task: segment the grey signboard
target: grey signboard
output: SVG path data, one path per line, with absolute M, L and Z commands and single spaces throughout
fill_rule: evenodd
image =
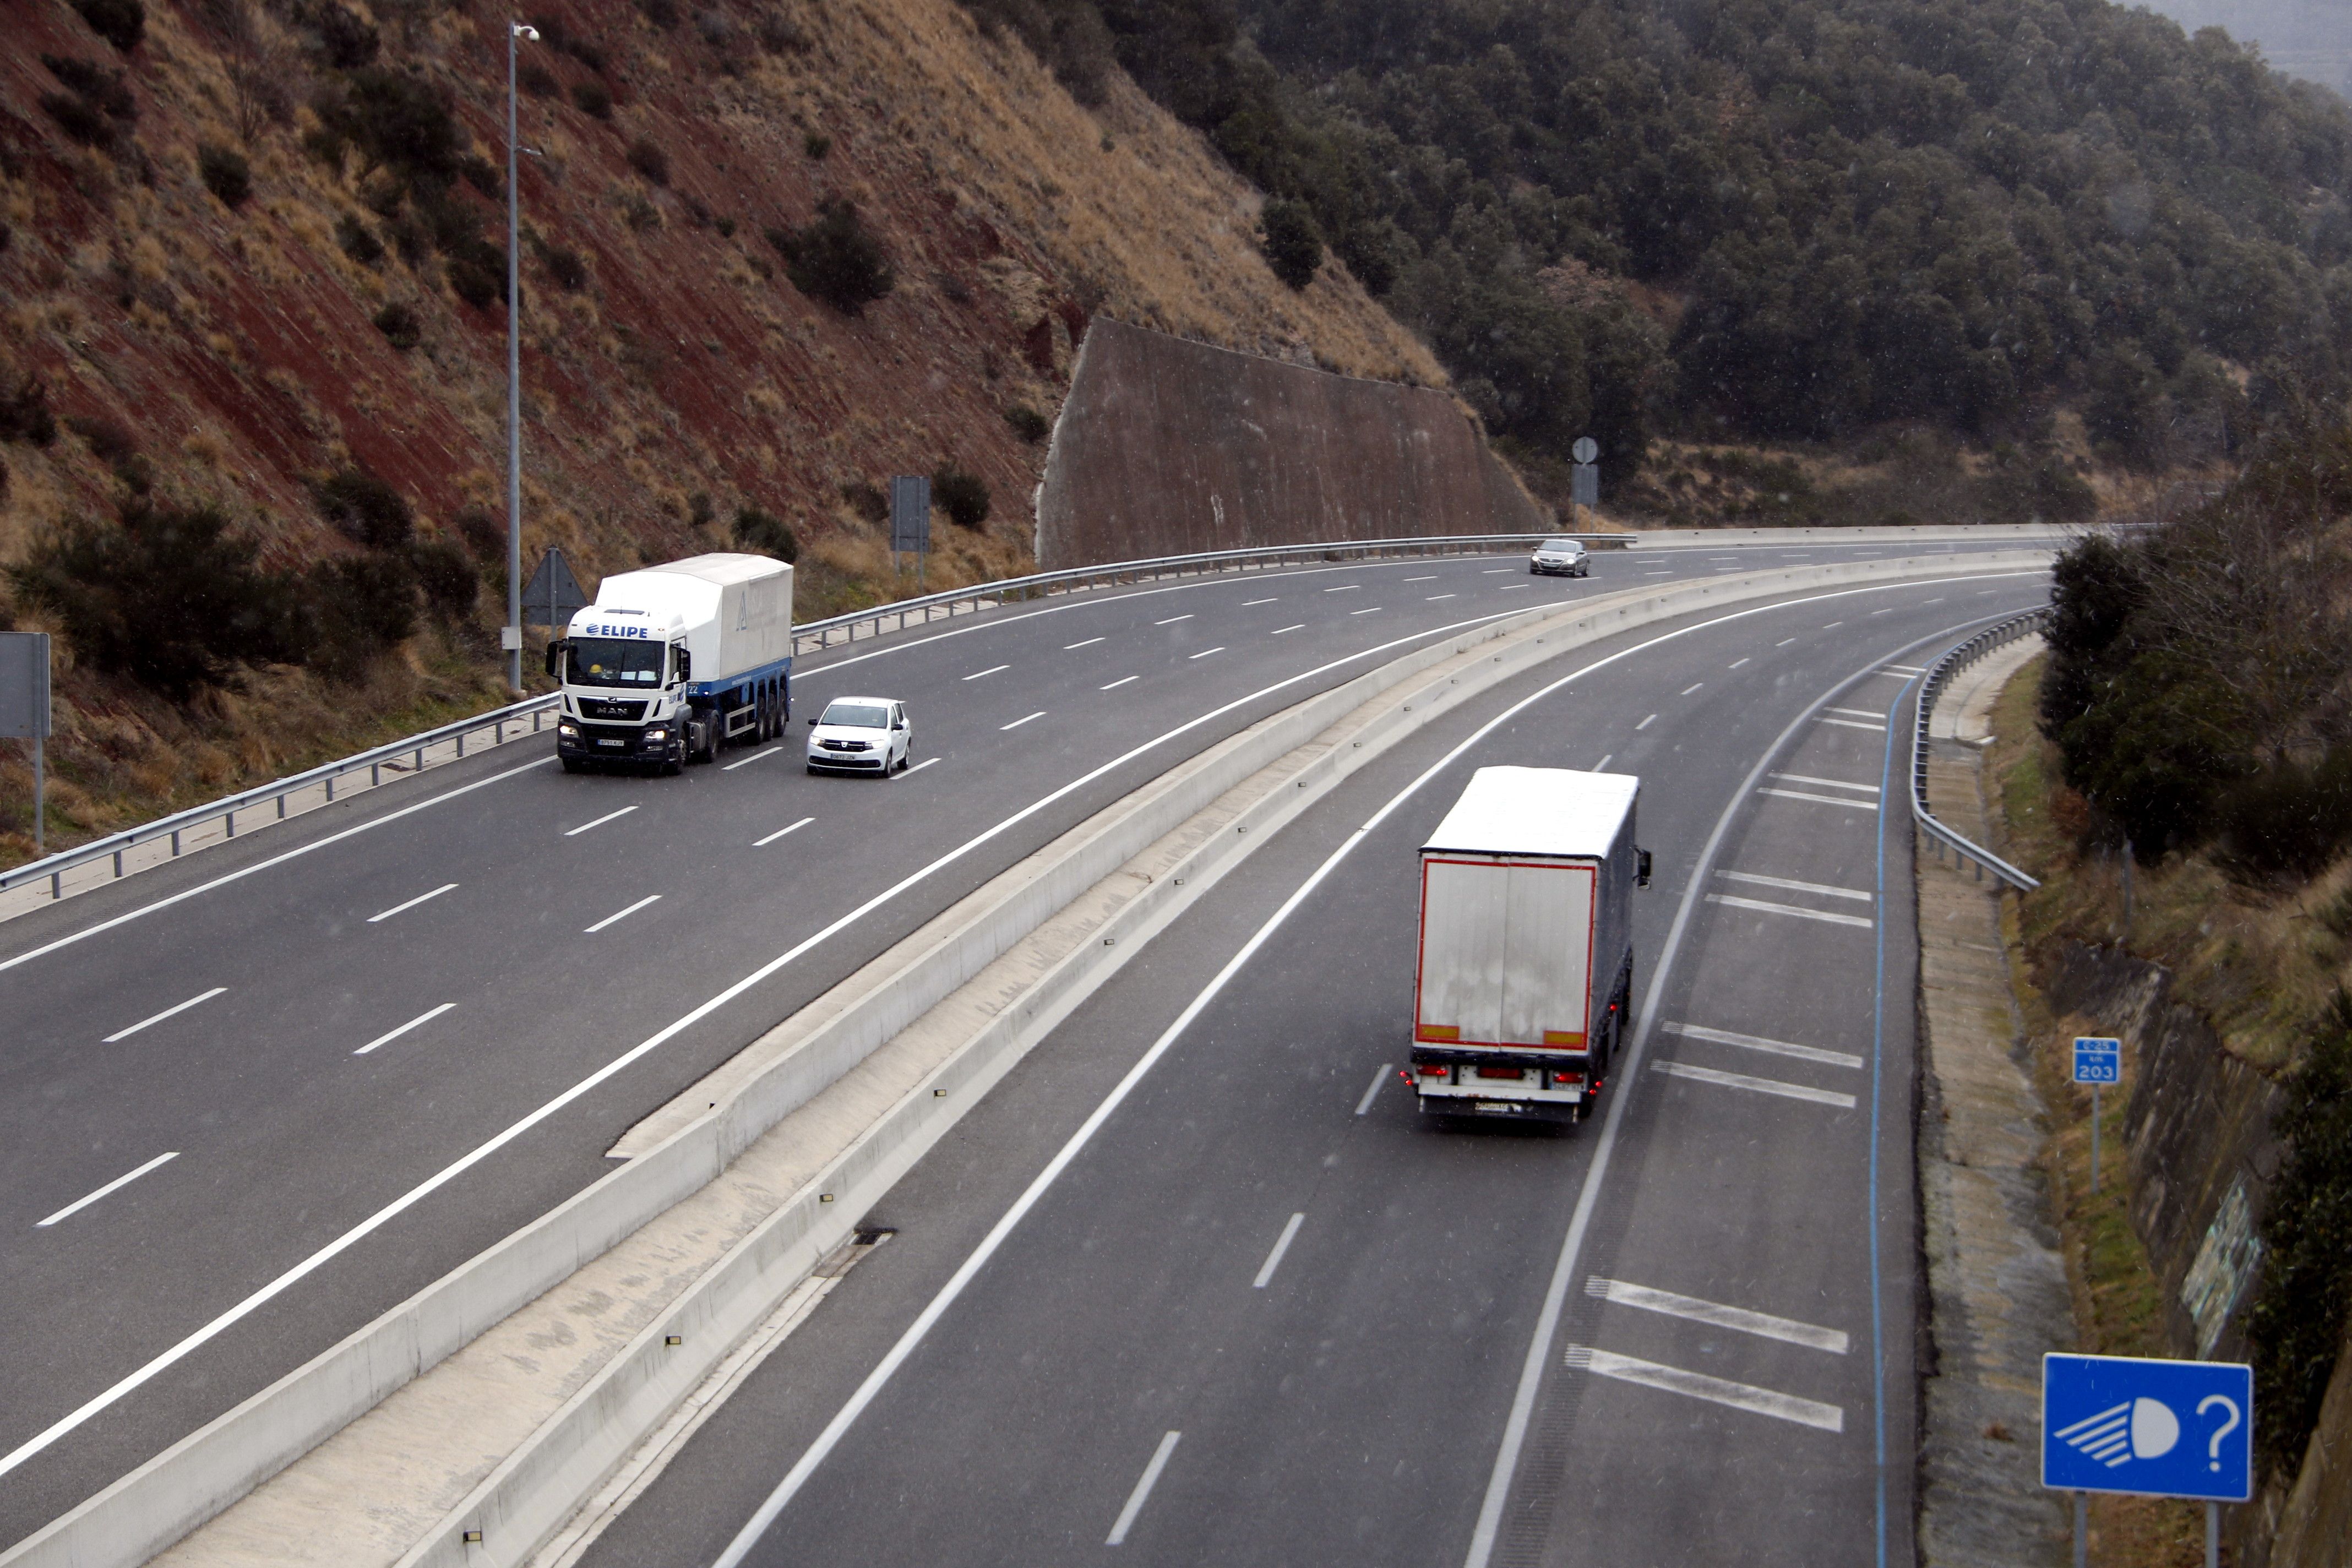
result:
M 1584 462 L 1573 466 L 1571 476 L 1571 500 L 1576 506 L 1588 508 L 1597 507 L 1599 491 L 1598 464 Z
M 565 626 L 575 612 L 588 606 L 588 599 L 558 546 L 549 548 L 521 594 L 523 625 Z
M 47 738 L 51 732 L 50 666 L 50 635 L 40 632 L 0 632 L 0 737 L 25 739 Z
M 928 552 L 932 486 L 928 476 L 897 476 L 890 480 L 892 549 L 894 552 Z

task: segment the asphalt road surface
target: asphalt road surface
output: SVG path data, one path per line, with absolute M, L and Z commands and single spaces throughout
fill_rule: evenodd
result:
M 0 926 L 0 1306 L 12 1354 L 0 1358 L 0 1545 L 15 1541 L 604 1173 L 604 1152 L 626 1127 L 950 902 L 1141 780 L 1264 716 L 1446 632 L 1535 604 L 1758 566 L 1919 552 L 1874 543 L 1596 553 L 1590 582 L 1530 578 L 1515 556 L 1370 563 L 1198 580 L 1014 608 L 802 661 L 794 675 L 798 715 L 850 692 L 903 698 L 913 711 L 918 770 L 890 782 L 803 775 L 801 736 L 672 779 L 562 775 L 547 750 L 510 745 Z M 1365 1213 L 1352 1242 L 1336 1212 L 1302 1221 L 1276 1294 L 1248 1292 L 1239 1311 L 1260 1314 L 1360 1248 L 1361 1290 L 1402 1289 L 1428 1255 L 1394 1238 L 1447 1202 L 1446 1234 L 1555 1247 L 1549 1190 L 1596 1141 L 1424 1140 L 1409 1146 L 1448 1173 Z M 1300 1139 L 1297 1073 L 1390 1047 L 1381 984 L 1347 985 L 1356 1042 L 1302 1033 L 1251 1058 L 1243 1078 L 1181 1101 L 1192 1131 L 1168 1148 L 1187 1231 L 1262 1251 L 1264 1216 L 1241 1212 L 1226 1177 L 1264 1130 L 1234 1110 L 1259 1100 Z M 1816 628 L 1682 697 L 1638 697 L 1664 716 L 1601 744 L 1632 768 L 1670 737 L 1710 756 L 1796 698 L 1785 674 L 1825 636 Z M 1912 610 L 1931 590 L 1870 600 L 1832 642 L 1847 651 L 2022 600 L 2017 578 Z M 1186 1356 L 1223 1332 L 1223 1311 L 1117 1352 L 1152 1360 L 1159 1398 L 1208 1396 Z M 1650 791 L 1651 840 L 1682 844 L 1681 812 L 1717 810 L 1716 769 L 1697 758 Z M 1133 1540 L 1167 1529 L 1206 1443 L 1173 1458 Z M 1727 1113 L 1843 1136 L 1836 1116 L 1730 1095 Z M 1810 805 L 1791 811 L 1787 833 L 1852 839 L 1870 814 Z M 1423 1401 L 1439 1443 L 1450 1407 L 1485 1432 L 1484 1394 L 1467 1384 Z M 1101 1478 L 1048 1466 L 1027 1482 L 1067 1497 L 1076 1530 Z M 1663 691 L 1677 644 L 1592 686 Z M 1124 1429 L 1081 1439 L 1105 1473 L 1141 1468 Z M 1390 1343 L 1397 1365 L 1459 1366 L 1458 1350 Z M 1352 936 L 1299 962 L 1349 973 L 1361 956 Z M 1361 1142 L 1403 1112 L 1386 1100 L 1343 1131 Z M 863 1289 L 889 1283 L 925 1254 L 909 1240 Z M 1239 889 L 1192 922 L 1197 931 L 1251 906 Z M 1465 1259 L 1465 1301 L 1508 1283 Z M 1126 997 L 1178 962 L 1179 942 L 1116 993 Z M 1419 1494 L 1412 1512 L 1448 1521 L 1462 1500 Z M 1472 1338 L 1515 1331 L 1497 1295 Z M 1855 946 L 1848 928 L 1821 930 L 1822 963 Z M 1028 1364 L 1052 1369 L 1077 1348 L 1039 1342 Z M 1645 1100 L 1727 1093 L 1664 1080 Z M 1364 909 L 1366 941 L 1390 913 L 1386 893 Z M 917 1190 L 961 1155 L 944 1154 L 908 1182 Z M 1121 1245 L 1158 1256 L 1148 1226 Z M 1288 1018 L 1309 992 L 1280 986 Z M 1546 713 L 1598 708 L 1585 692 Z
M 1900 755 L 1918 664 L 1986 617 L 2040 602 L 2046 578 L 2012 576 L 1826 594 L 1740 614 L 1708 613 L 1567 654 L 1433 727 L 1347 783 L 1246 862 L 1045 1040 L 867 1216 L 898 1233 L 852 1270 L 589 1549 L 590 1565 L 1197 1563 L 1861 1564 L 1910 1562 L 1916 1242 L 1911 1177 L 1915 935 Z M 1591 1121 L 1566 1131 L 1424 1119 L 1406 1085 L 1419 847 L 1479 764 L 1599 767 L 1643 777 L 1637 838 L 1656 852 L 1654 886 L 1636 895 L 1637 1039 Z

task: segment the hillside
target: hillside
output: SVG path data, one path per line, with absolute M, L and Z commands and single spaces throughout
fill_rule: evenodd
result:
M 19 1 L 0 46 L 0 559 L 13 584 L 0 612 L 21 626 L 68 629 L 51 829 L 89 830 L 489 698 L 503 584 L 503 14 L 469 0 Z M 524 8 L 541 36 L 521 45 L 523 357 L 526 561 L 561 542 L 584 575 L 751 538 L 801 547 L 803 618 L 894 594 L 876 503 L 887 475 L 953 468 L 979 477 L 993 501 L 983 524 L 936 528 L 932 585 L 1019 571 L 1030 547 L 1029 498 L 1077 340 L 1095 313 L 1364 375 L 1443 384 L 1437 363 L 1342 273 L 1295 292 L 1272 275 L 1252 238 L 1258 197 L 1203 142 L 1115 73 L 1080 105 L 1022 45 L 943 0 L 798 5 L 545 0 Z M 25 773 L 13 748 L 0 764 L 11 859 L 30 850 Z M 180 635 L 190 658 L 140 670 L 107 627 Z M 406 635 L 399 658 L 375 658 L 368 629 Z M 244 662 L 206 663 L 206 639 Z

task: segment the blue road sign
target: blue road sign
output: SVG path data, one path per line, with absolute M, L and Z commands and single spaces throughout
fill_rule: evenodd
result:
M 2114 1038 L 2094 1037 L 2077 1037 L 2074 1040 L 2073 1081 L 2079 1084 L 2105 1085 L 2119 1083 L 2120 1061 L 2120 1040 Z
M 2244 1502 L 2251 1497 L 2252 1368 L 2245 1364 L 2050 1353 L 2043 1357 L 2042 1485 L 2054 1489 Z

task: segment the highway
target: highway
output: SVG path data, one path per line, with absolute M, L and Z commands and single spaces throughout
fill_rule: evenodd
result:
M 630 1124 L 948 904 L 1149 775 L 1277 710 L 1452 629 L 1546 602 L 1758 566 L 1895 553 L 1878 544 L 1598 553 L 1589 583 L 1529 578 L 1514 557 L 1396 562 L 1190 581 L 1009 609 L 802 662 L 795 711 L 854 691 L 904 698 L 915 715 L 917 771 L 892 782 L 804 777 L 793 740 L 671 780 L 561 774 L 549 752 L 508 746 L 0 926 L 0 1300 L 16 1352 L 0 1368 L 0 1543 L 11 1542 L 603 1173 L 605 1150 Z M 1265 1164 L 1304 1151 L 1299 1074 L 1370 1075 L 1362 1052 L 1384 1050 L 1387 896 L 1360 899 L 1361 931 L 1318 918 L 1280 936 L 1307 947 L 1246 973 L 1296 1026 L 1303 975 L 1338 975 L 1357 1028 L 1285 1037 L 1279 1070 L 1255 1060 L 1229 1091 L 1271 1121 L 1173 1097 L 1151 1161 L 1162 1223 L 1086 1234 L 1118 1300 L 1205 1284 L 1208 1253 L 1169 1264 L 1166 1215 L 1198 1243 L 1265 1251 L 1252 1194 L 1297 1186 Z M 1503 732 L 1577 766 L 1599 761 L 1582 716 L 1605 685 L 1659 718 L 1610 729 L 1617 767 L 1688 751 L 1644 804 L 1644 836 L 1672 868 L 1756 727 L 1782 723 L 1836 661 L 2032 597 L 2031 578 L 1876 595 L 1844 622 L 1664 689 L 1701 641 L 1753 638 L 1753 621 L 1624 664 L 1565 701 L 1580 717 Z M 1549 1197 L 1598 1138 L 1416 1142 L 1444 1170 L 1382 1204 L 1441 1199 L 1472 1333 L 1438 1335 L 1425 1315 L 1407 1361 L 1465 1376 L 1462 1345 L 1527 1339 L 1516 1294 L 1559 1241 Z M 925 1219 L 842 1288 L 904 1290 L 979 1194 L 1013 1181 L 1093 1065 L 1032 1100 L 1003 1090 L 901 1189 Z M 1362 1249 L 1324 1307 L 1360 1323 L 1365 1350 L 1412 1311 L 1425 1254 L 1366 1243 L 1408 1220 L 1360 1205 L 1353 1240 L 1338 1213 L 1309 1215 L 1256 1313 Z M 1029 1082 L 1094 1020 L 1174 997 L 1192 943 L 1232 934 L 1342 807 L 1328 804 L 1152 952 L 1021 1072 Z M 1085 1312 L 1112 1363 L 1150 1355 L 1162 1396 L 1202 1399 L 1256 1380 L 1183 1362 L 1232 1318 L 1223 1308 L 1148 1344 Z M 1790 811 L 1786 877 L 1838 883 L 1851 869 L 1814 867 L 1876 815 L 1775 800 Z M 1468 1383 L 1415 1400 L 1439 1446 L 1453 1411 L 1471 1448 L 1493 1447 L 1483 1394 Z M 1635 1096 L 1624 1139 L 1714 1085 L 1664 1080 Z M 1704 1021 L 1719 1029 L 1801 1030 L 1761 993 Z M 1138 1515 L 1138 1545 L 1197 1478 L 1195 1447 L 1167 1463 L 1159 1506 Z M 889 1319 L 831 1310 L 772 1364 L 784 1369 L 826 1336 Z M 1064 1340 L 1029 1346 L 1032 1363 L 1108 1373 L 1094 1351 Z M 1029 1475 L 1083 1513 L 1094 1483 L 1048 1462 Z M 1107 1473 L 1144 1464 L 1104 1432 L 1069 1434 Z M 1331 1147 L 1391 1131 L 1404 1097 L 1389 1095 Z M 794 1525 L 857 1519 L 860 1503 L 816 1491 Z M 1767 919 L 1738 906 L 1706 905 L 1694 920 L 1695 957 L 1720 921 Z M 1807 1104 L 1799 1139 L 1810 1155 L 1845 1126 Z M 1140 1115 L 1183 1074 L 1161 1069 L 1123 1115 Z M 1810 975 L 1853 945 L 1843 926 L 1807 958 Z M 1004 1417 L 978 1386 L 957 1406 L 991 1426 Z M 1674 896 L 1669 874 L 1645 907 L 1645 942 Z M 975 1162 L 950 1195 L 919 1195 L 959 1161 Z M 1418 1498 L 1430 1530 L 1460 1501 Z M 1443 808 L 1434 784 L 1393 820 Z M 1343 875 L 1373 875 L 1370 841 Z M 1747 1140 L 1792 1115 L 1774 1103 Z M 1045 1452 L 995 1447 L 1006 1467 Z M 1661 1036 L 1661 1058 L 1699 1047 Z M 1003 1305 L 1009 1329 L 1036 1303 Z
M 1345 784 L 1231 876 L 1035 1049 L 867 1217 L 895 1230 L 738 1389 L 581 1559 L 585 1564 L 1048 1563 L 1882 1563 L 1911 1561 L 1915 1202 L 1910 1184 L 1914 933 L 1899 749 L 1917 663 L 1981 618 L 2040 602 L 2046 579 L 2019 575 L 1822 595 L 1743 614 L 1709 613 L 1573 651 L 1436 723 Z M 1656 852 L 1655 885 L 1636 897 L 1638 1046 L 1603 1097 L 1606 1113 L 1570 1131 L 1427 1121 L 1397 1076 L 1407 1048 L 1420 845 L 1478 764 L 1604 767 L 1644 777 L 1638 838 Z

